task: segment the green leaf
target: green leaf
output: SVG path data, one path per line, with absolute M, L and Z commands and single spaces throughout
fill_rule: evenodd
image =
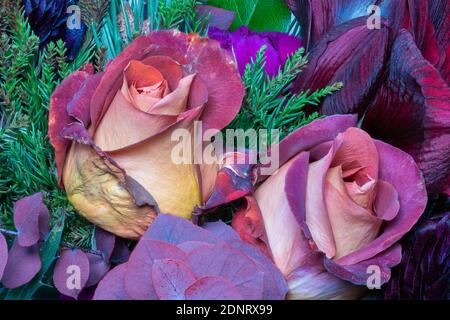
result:
M 218 7 L 236 12 L 236 16 L 230 30 L 234 30 L 244 25 L 255 31 L 275 31 L 284 32 L 288 30 L 291 22 L 291 14 L 283 0 L 208 0 L 208 4 L 217 7 Z
M 50 267 L 54 261 L 59 248 L 61 243 L 62 234 L 64 229 L 65 219 L 65 214 L 62 210 L 60 219 L 56 222 L 49 235 L 43 245 L 41 252 L 41 257 L 42 265 L 41 269 L 38 274 L 34 277 L 32 281 L 27 284 L 23 286 L 9 291 L 4 300 L 30 300 L 39 288 L 45 284 L 42 281 Z

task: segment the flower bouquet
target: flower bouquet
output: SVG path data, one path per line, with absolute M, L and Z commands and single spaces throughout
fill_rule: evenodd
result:
M 0 0 L 0 128 L 0 299 L 161 300 L 436 299 L 449 299 L 450 208 L 450 3 L 445 0 L 285 0 L 77 0 Z

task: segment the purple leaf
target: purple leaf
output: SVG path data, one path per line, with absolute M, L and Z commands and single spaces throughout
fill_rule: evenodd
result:
M 125 287 L 127 292 L 133 299 L 142 300 L 149 300 L 158 299 L 152 281 L 152 267 L 155 260 L 164 259 L 166 258 L 184 260 L 186 254 L 180 249 L 173 245 L 161 241 L 145 239 L 142 238 L 132 253 L 128 262 L 128 270 L 125 276 Z
M 257 270 L 256 264 L 248 257 L 243 254 L 238 250 L 231 247 L 224 243 L 222 243 L 212 248 L 200 248 L 192 251 L 188 256 L 187 261 L 196 275 L 200 277 L 207 276 L 221 276 L 229 280 L 241 293 L 245 299 L 262 299 L 263 291 L 263 283 L 264 273 Z
M 224 30 L 228 30 L 233 22 L 235 16 L 235 12 L 207 5 L 197 5 L 196 8 L 197 12 L 200 17 L 205 16 L 205 17 L 209 16 L 208 25 L 210 27 L 215 27 Z
M 18 200 L 14 205 L 14 223 L 18 232 L 18 237 L 17 237 L 19 245 L 23 247 L 28 247 L 33 245 L 48 234 L 49 229 L 48 228 L 49 215 L 48 210 L 43 203 L 43 198 L 42 193 L 38 193 Z M 43 234 L 41 236 L 41 230 Z
M 157 260 L 153 263 L 152 276 L 153 286 L 160 300 L 183 300 L 185 291 L 188 286 L 196 280 L 195 275 L 187 264 L 180 260 L 166 259 L 161 260 Z
M 110 270 L 110 266 L 109 262 L 105 260 L 105 258 L 97 254 L 87 253 L 85 254 L 87 255 L 89 262 L 89 277 L 85 285 L 85 287 L 90 287 L 97 284 L 108 272 Z
M 6 240 L 1 232 L 0 233 L 0 280 L 2 279 L 3 273 L 5 269 L 7 263 L 8 257 L 8 248 Z
M 191 222 L 185 219 L 180 219 L 174 215 L 166 214 L 160 214 L 156 220 L 152 224 L 148 231 L 144 234 L 143 239 L 150 239 L 168 242 L 176 245 L 186 241 L 200 241 L 213 243 L 218 240 L 208 231 L 196 226 Z
M 109 261 L 114 249 L 116 240 L 116 236 L 109 232 L 104 230 L 99 227 L 95 227 L 95 249 L 102 252 L 105 261 Z
M 199 279 L 186 289 L 185 294 L 186 300 L 243 300 L 244 298 L 236 287 L 231 283 L 223 277 L 215 276 L 206 276 Z
M 39 252 L 39 248 L 37 244 L 29 247 L 23 247 L 19 245 L 18 238 L 16 238 L 10 250 L 6 266 L 1 281 L 4 287 L 11 289 L 19 287 L 31 281 L 41 268 L 41 262 Z
M 127 264 L 125 263 L 118 266 L 113 269 L 102 279 L 98 285 L 93 299 L 96 300 L 131 300 L 131 298 L 125 290 L 124 279 L 127 268 Z
M 121 238 L 117 238 L 115 242 L 115 246 L 112 254 L 110 259 L 112 263 L 117 264 L 121 264 L 127 261 L 128 261 L 131 252 L 127 244 L 126 240 L 125 240 Z
M 53 282 L 60 293 L 76 299 L 81 291 L 85 286 L 88 280 L 90 272 L 89 264 L 89 260 L 86 254 L 82 250 L 76 249 L 74 250 L 70 249 L 68 250 L 63 250 L 55 266 L 53 277 Z

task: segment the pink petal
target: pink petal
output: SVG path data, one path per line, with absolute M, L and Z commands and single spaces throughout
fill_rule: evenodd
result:
M 374 204 L 374 211 L 378 218 L 388 221 L 390 221 L 394 219 L 398 213 L 400 208 L 400 204 L 398 198 L 398 193 L 393 186 L 389 183 L 380 179 L 377 183 L 376 197 Z

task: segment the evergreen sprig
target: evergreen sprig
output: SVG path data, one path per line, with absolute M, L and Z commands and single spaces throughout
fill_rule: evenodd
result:
M 342 88 L 342 83 L 339 82 L 322 89 L 317 90 L 312 93 L 308 90 L 304 92 L 296 93 L 292 92 L 292 85 L 294 80 L 298 77 L 308 61 L 303 48 L 301 48 L 288 58 L 285 64 L 274 77 L 270 77 L 265 71 L 266 57 L 265 52 L 267 46 L 263 46 L 258 52 L 255 59 L 251 63 L 247 64 L 243 78 L 246 90 L 246 94 L 241 111 L 228 128 L 235 129 L 256 129 L 268 129 L 268 142 L 271 142 L 270 130 L 279 130 L 279 139 L 281 139 L 294 130 L 310 122 L 319 117 L 318 112 L 313 112 L 309 114 L 304 110 L 306 106 L 317 106 L 323 98 Z
M 39 51 L 39 39 L 32 31 L 24 16 L 17 11 L 7 27 L 7 32 L 3 33 L 0 38 L 0 197 L 0 226 L 13 231 L 13 202 L 23 197 L 40 191 L 44 192 L 46 203 L 53 217 L 52 223 L 57 216 L 57 212 L 62 209 L 68 212 L 67 224 L 69 232 L 64 233 L 64 241 L 77 245 L 87 243 L 92 235 L 86 235 L 87 226 L 92 226 L 83 219 L 76 216 L 63 191 L 59 189 L 57 182 L 56 168 L 54 158 L 54 151 L 48 139 L 48 117 L 50 97 L 58 84 L 73 71 L 88 61 L 90 54 L 86 55 L 81 54 L 71 63 L 66 62 L 66 50 L 63 41 L 48 44 L 44 50 Z

